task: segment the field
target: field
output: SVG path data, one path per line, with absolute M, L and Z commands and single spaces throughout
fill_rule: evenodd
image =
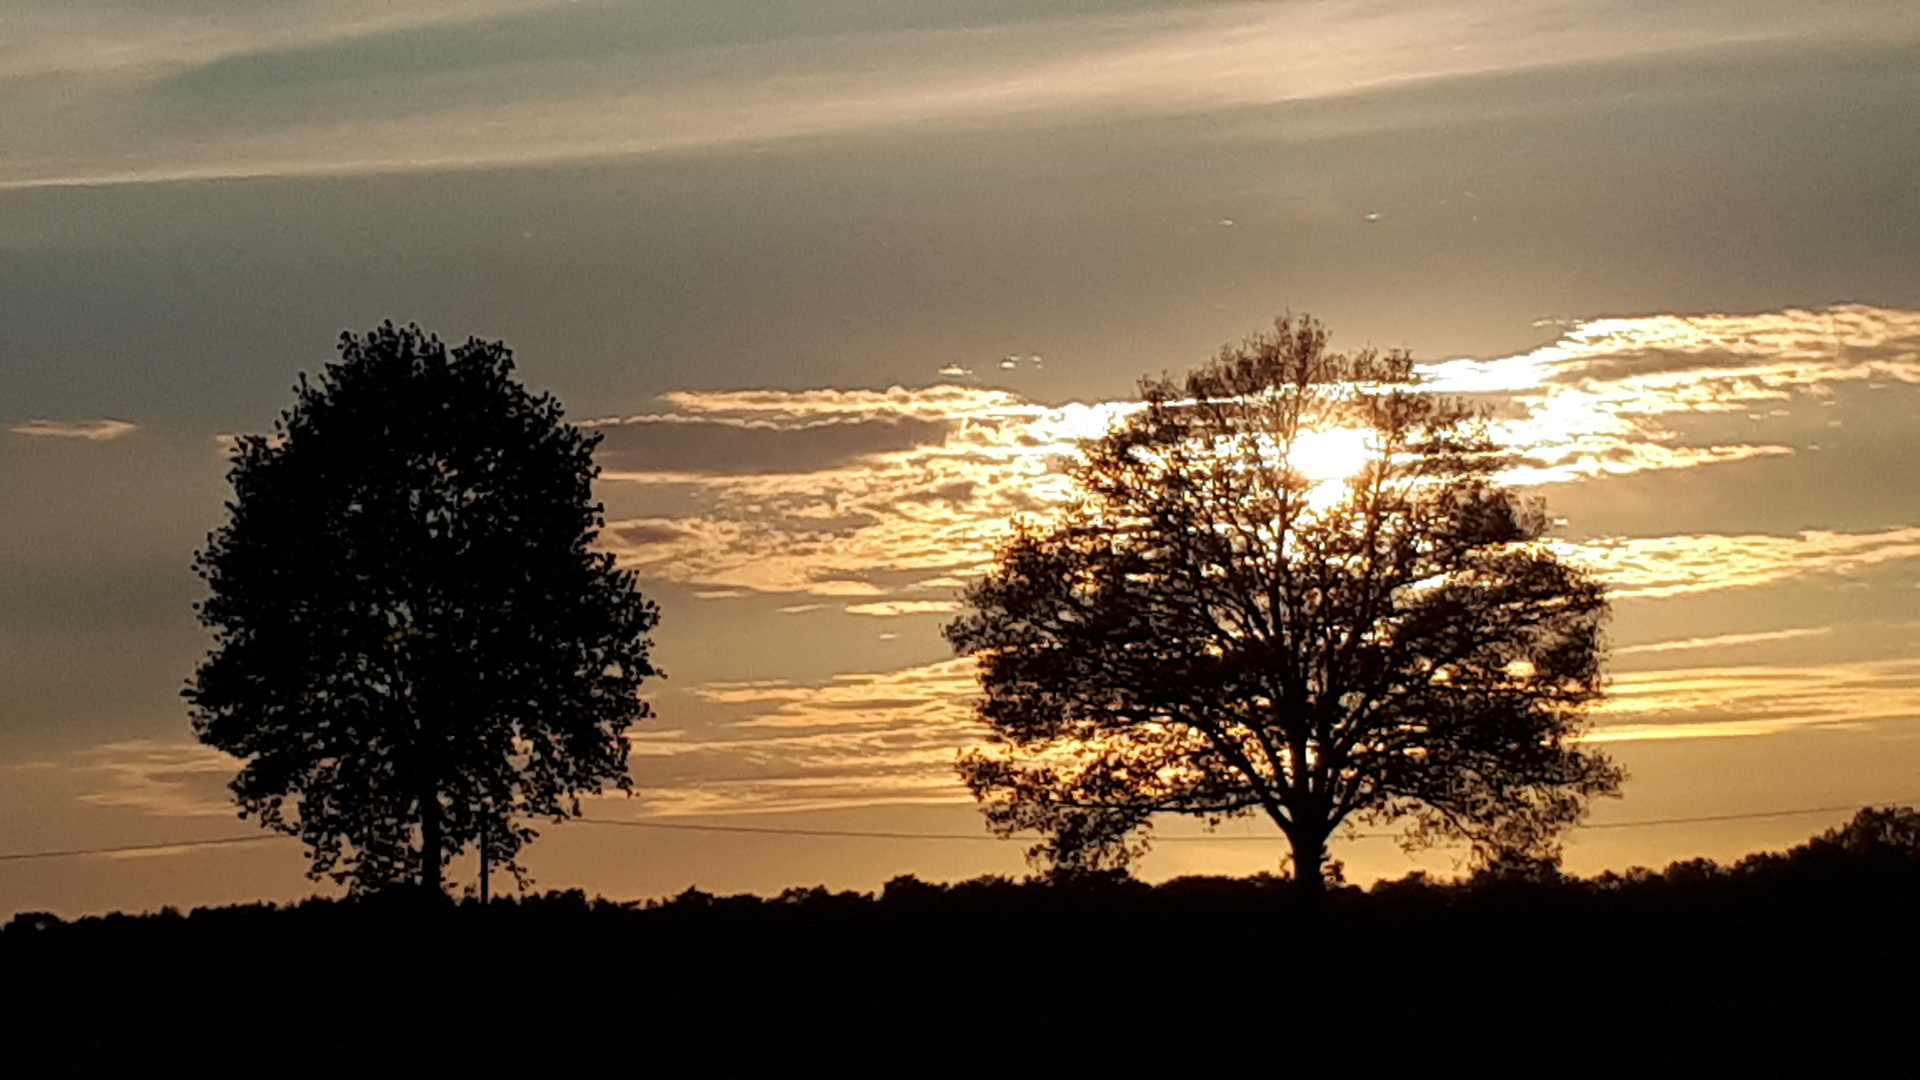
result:
M 897 878 L 876 895 L 793 889 L 777 897 L 684 895 L 628 904 L 565 892 L 463 905 L 393 896 L 80 919 L 18 914 L 0 935 L 11 1046 L 38 1073 L 104 1074 L 171 1061 L 304 1075 L 434 1069 L 732 1074 L 802 1067 L 907 1075 L 1190 1072 L 1229 1067 L 1271 1072 L 1482 1071 L 1558 1074 L 1912 1073 L 1916 961 L 1920 961 L 1920 850 L 1895 830 L 1867 828 L 1856 823 L 1785 853 L 1578 880 L 1524 868 L 1443 884 L 1415 878 L 1303 900 L 1283 879 L 1183 878 L 1152 886 L 1116 876 L 1054 881 L 988 878 L 948 885 Z

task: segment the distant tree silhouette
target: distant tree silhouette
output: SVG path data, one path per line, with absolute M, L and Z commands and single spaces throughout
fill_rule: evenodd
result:
M 385 324 L 363 338 L 342 334 L 339 359 L 314 381 L 301 374 L 294 405 L 277 420 L 273 436 L 242 436 L 233 454 L 230 518 L 195 559 L 212 595 L 197 607 L 216 644 L 185 690 L 199 739 L 246 761 L 231 786 L 242 812 L 309 845 L 312 877 L 328 874 L 362 891 L 415 881 L 438 894 L 448 858 L 481 843 L 489 860 L 520 873 L 515 854 L 536 834 L 513 817 L 577 814 L 579 793 L 629 788 L 627 727 L 650 713 L 636 693 L 647 676 L 656 609 L 607 555 L 588 548 L 603 520 L 592 495 L 597 438 L 563 422 L 560 403 L 519 386 L 505 345 L 474 340 L 452 350 L 417 328 Z
M 1920 815 L 1913 808 L 1897 806 L 1875 807 L 1862 807 L 1847 824 L 1825 832 L 1809 842 L 1809 847 L 1834 846 L 1854 855 L 1883 855 L 1920 861 Z
M 1584 709 L 1602 694 L 1601 626 L 1608 610 L 1601 586 L 1538 543 L 1548 523 L 1542 508 L 1493 482 L 1504 458 L 1475 409 L 1423 392 L 1408 355 L 1330 352 L 1318 322 L 1279 319 L 1274 331 L 1227 350 L 1185 378 L 1143 380 L 1143 405 L 1102 438 L 1086 441 L 1070 471 L 1078 496 L 1049 520 L 1021 522 L 991 571 L 967 591 L 968 610 L 945 631 L 958 652 L 978 658 L 985 695 L 977 708 L 998 746 L 964 756 L 960 771 L 999 833 L 1041 832 L 1031 856 L 1061 872 L 1118 868 L 1141 851 L 1150 819 L 1165 812 L 1218 820 L 1264 813 L 1290 838 L 1295 880 L 1320 889 L 1328 839 L 1347 820 L 1407 820 L 1409 842 L 1461 837 L 1504 864 L 1552 856 L 1556 832 L 1579 818 L 1589 797 L 1615 792 L 1623 775 L 1602 754 L 1576 746 Z M 1327 478 L 1329 447 L 1355 449 L 1352 476 Z

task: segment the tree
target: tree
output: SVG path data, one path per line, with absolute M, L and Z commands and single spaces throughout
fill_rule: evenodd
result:
M 474 339 L 451 351 L 418 328 L 386 324 L 362 338 L 342 334 L 339 359 L 312 381 L 303 373 L 273 435 L 240 437 L 232 456 L 230 518 L 195 559 L 212 595 L 197 607 L 216 644 L 185 690 L 200 741 L 246 760 L 231 786 L 242 813 L 308 844 L 312 878 L 327 874 L 362 891 L 415 881 L 438 895 L 446 861 L 470 845 L 520 875 L 516 853 L 537 834 L 514 817 L 578 815 L 578 794 L 629 789 L 627 727 L 650 714 L 637 689 L 651 675 L 649 634 L 659 616 L 626 572 L 589 547 L 604 519 L 592 497 L 594 436 L 563 422 L 560 403 L 519 386 L 507 347 Z
M 1845 825 L 1825 831 L 1789 854 L 1805 851 L 1842 852 L 1852 856 L 1920 862 L 1920 813 L 1909 807 L 1889 805 L 1884 807 L 1862 806 Z
M 1601 754 L 1578 746 L 1584 709 L 1602 694 L 1603 588 L 1539 543 L 1548 524 L 1542 508 L 1494 482 L 1505 459 L 1478 410 L 1425 392 L 1407 354 L 1331 353 L 1318 322 L 1286 319 L 1185 377 L 1142 380 L 1141 405 L 1101 438 L 1085 441 L 1069 471 L 1077 496 L 1047 520 L 1021 522 L 946 633 L 958 652 L 978 658 L 990 748 L 964 755 L 959 770 L 1000 835 L 1036 829 L 1043 839 L 1029 854 L 1061 871 L 1113 870 L 1143 851 L 1153 817 L 1167 812 L 1220 820 L 1263 813 L 1290 839 L 1296 881 L 1320 889 L 1329 839 L 1346 821 L 1406 821 L 1408 843 L 1465 838 L 1485 857 L 1547 856 L 1590 797 L 1616 792 L 1623 774 Z

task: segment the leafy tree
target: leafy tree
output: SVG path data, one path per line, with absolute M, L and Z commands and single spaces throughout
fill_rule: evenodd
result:
M 1289 837 L 1296 881 L 1320 889 L 1328 840 L 1346 821 L 1406 821 L 1409 844 L 1463 837 L 1485 857 L 1550 857 L 1556 832 L 1579 818 L 1589 797 L 1615 792 L 1623 775 L 1603 755 L 1577 745 L 1583 710 L 1603 692 L 1601 629 L 1608 608 L 1601 586 L 1538 543 L 1548 523 L 1542 509 L 1493 481 L 1505 459 L 1476 409 L 1425 392 L 1406 354 L 1331 353 L 1319 323 L 1285 320 L 1185 377 L 1143 380 L 1141 405 L 1104 437 L 1084 442 L 1070 472 L 1078 496 L 1049 520 L 1021 522 L 946 633 L 958 652 L 978 658 L 985 695 L 977 708 L 996 745 L 964 756 L 959 769 L 997 832 L 1040 831 L 1032 857 L 1061 871 L 1114 870 L 1142 851 L 1154 815 L 1176 812 L 1210 821 L 1263 813 Z
M 1854 855 L 1871 854 L 1890 854 L 1920 861 L 1920 813 L 1910 807 L 1898 806 L 1874 807 L 1861 807 L 1847 824 L 1827 831 L 1810 841 L 1809 846 L 1823 846 L 1840 849 Z
M 246 761 L 231 786 L 242 812 L 309 845 L 312 877 L 329 874 L 361 891 L 415 881 L 438 894 L 446 861 L 472 844 L 519 875 L 516 854 L 536 833 L 513 817 L 577 815 L 579 793 L 631 788 L 625 730 L 650 712 L 640 697 L 657 610 L 607 555 L 589 549 L 604 519 L 592 497 L 594 436 L 565 423 L 559 402 L 519 386 L 505 345 L 472 340 L 450 352 L 436 337 L 388 323 L 360 338 L 343 333 L 339 358 L 315 381 L 301 374 L 294 405 L 277 420 L 273 436 L 242 436 L 232 456 L 230 518 L 195 559 L 212 595 L 197 608 L 216 645 L 185 690 L 199 739 Z

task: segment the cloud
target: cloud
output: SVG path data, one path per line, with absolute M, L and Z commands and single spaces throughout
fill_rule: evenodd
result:
M 66 421 L 43 419 L 35 419 L 10 426 L 9 430 L 15 434 L 32 437 L 70 438 L 92 441 L 108 441 L 120 438 L 138 430 L 138 424 L 115 419 Z
M 844 610 L 850 614 L 885 617 L 918 614 L 945 613 L 958 610 L 961 605 L 955 601 L 892 600 L 846 606 Z
M 900 803 L 965 803 L 970 797 L 952 772 L 956 753 L 986 736 L 970 711 L 978 693 L 974 663 L 963 658 L 889 672 L 852 674 L 817 683 L 770 680 L 710 683 L 694 688 L 694 695 L 710 706 L 746 711 L 716 738 L 691 738 L 684 732 L 655 732 L 635 738 L 634 757 L 652 813 L 671 815 L 818 809 Z M 1920 720 L 1920 659 L 1793 666 L 1742 665 L 1619 674 L 1585 741 L 1596 743 L 1754 737 L 1818 728 L 1853 728 L 1874 723 Z M 1816 629 L 1669 642 L 1674 651 L 1818 634 Z
M 663 395 L 661 400 L 677 412 L 714 420 L 729 420 L 745 425 L 755 423 L 804 427 L 823 422 L 912 419 L 942 423 L 966 417 L 994 417 L 1034 411 L 1034 407 L 1010 391 L 948 385 L 908 389 L 898 386 L 883 390 L 850 389 L 695 391 L 674 391 Z
M 1826 636 L 1832 633 L 1831 627 L 1819 627 L 1760 632 L 1731 634 L 1672 640 L 1615 648 L 1610 651 L 1614 657 L 1620 656 L 1715 648 L 1733 647 Z
M 76 754 L 72 768 L 82 772 L 105 775 L 106 788 L 80 796 L 81 801 L 100 806 L 132 808 L 158 817 L 233 817 L 236 811 L 225 786 L 245 763 L 222 752 L 193 742 L 138 739 L 105 744 Z
M 223 58 L 362 40 L 409 29 L 456 25 L 537 6 L 529 0 L 418 0 L 398 9 L 383 0 L 298 0 L 270 5 L 216 0 L 190 4 L 154 5 L 124 0 L 64 0 L 60 3 L 10 6 L 7 38 L 0 45 L 0 75 L 17 79 L 51 75 L 100 76 L 120 72 L 175 72 L 219 62 Z
M 1123 403 L 1036 405 L 1003 390 L 939 386 L 915 390 L 687 393 L 666 395 L 672 414 L 766 433 L 767 447 L 778 448 L 777 436 L 835 430 L 864 433 L 865 442 L 844 443 L 809 471 L 786 470 L 753 458 L 750 470 L 732 473 L 626 469 L 606 471 L 603 481 L 688 488 L 698 509 L 684 516 L 619 519 L 607 525 L 600 542 L 623 565 L 649 577 L 710 587 L 825 596 L 884 596 L 888 590 L 871 582 L 876 575 L 913 570 L 924 580 L 959 580 L 989 562 L 1015 516 L 1053 504 L 1068 492 L 1057 464 L 1081 439 L 1103 433 L 1130 405 Z M 905 443 L 870 437 L 890 425 L 912 425 L 919 433 Z M 700 424 L 650 420 L 649 429 L 666 434 L 698 430 Z M 892 613 L 934 611 L 932 600 L 910 599 Z
M 1672 418 L 1692 414 L 1746 414 L 1791 400 L 1795 394 L 1824 394 L 1838 384 L 1892 382 L 1920 385 L 1920 311 L 1843 305 L 1817 310 L 1796 309 L 1754 314 L 1652 315 L 1577 321 L 1553 344 L 1515 356 L 1491 360 L 1451 360 L 1422 366 L 1437 391 L 1503 398 L 1510 414 L 1498 424 L 1499 434 L 1526 459 L 1504 477 L 1509 483 L 1534 484 L 1727 462 L 1793 452 L 1788 446 L 1763 443 L 1689 445 L 1672 428 Z
M 1920 528 L 1908 527 L 1869 533 L 1845 533 L 1811 530 L 1788 536 L 1761 534 L 1722 535 L 1715 534 L 1633 538 L 1605 538 L 1580 542 L 1560 541 L 1554 545 L 1565 558 L 1592 567 L 1618 598 L 1636 597 L 1655 598 L 1736 588 L 1753 588 L 1805 576 L 1844 576 L 1920 557 Z
M 665 395 L 663 413 L 593 422 L 609 436 L 605 481 L 673 489 L 694 503 L 691 513 L 611 521 L 601 543 L 625 566 L 650 577 L 720 590 L 888 598 L 885 575 L 908 572 L 951 585 L 978 573 L 991 561 L 1013 518 L 1046 510 L 1071 494 L 1060 465 L 1081 439 L 1101 434 L 1136 405 L 1125 402 L 1037 404 L 1005 390 L 945 385 L 918 389 L 686 392 Z M 1554 345 L 1500 360 L 1454 360 L 1430 366 L 1435 389 L 1501 398 L 1501 431 L 1524 458 L 1504 479 L 1522 485 L 1695 468 L 1791 453 L 1788 447 L 1764 443 L 1690 444 L 1672 429 L 1687 415 L 1720 413 L 1849 381 L 1897 380 L 1920 384 L 1920 312 L 1854 306 L 1742 316 L 1651 316 L 1578 322 Z M 1561 542 L 1561 552 L 1595 567 L 1620 596 L 1656 596 L 1760 585 L 1807 574 L 1843 574 L 1920 554 L 1920 531 L 1901 529 L 1876 534 L 1696 535 Z M 850 608 L 858 615 L 934 610 L 894 597 Z
M 956 658 L 889 672 L 844 674 L 815 685 L 778 681 L 757 681 L 749 683 L 716 683 L 694 689 L 696 695 L 711 702 L 746 703 L 780 702 L 774 710 L 736 722 L 737 728 L 840 729 L 852 726 L 891 728 L 929 723 L 938 726 L 959 723 L 978 692 L 974 661 L 967 658 Z
M 1093 14 L 1065 3 L 1008 16 L 1000 4 L 945 15 L 955 5 L 853 5 L 848 15 L 783 18 L 765 5 L 657 5 L 425 2 L 397 9 L 368 0 L 268 5 L 132 5 L 95 2 L 45 7 L 14 27 L 0 60 L 12 97 L 0 131 L 11 150 L 0 188 L 496 167 L 597 159 L 978 120 L 1142 114 L 1161 116 L 1334 98 L 1423 83 L 1780 42 L 1911 39 L 1914 22 L 1878 11 L 1826 10 L 1817 22 L 1786 4 L 1608 7 L 1599 15 L 1572 1 L 1460 0 L 1442 3 L 1140 4 Z
M 1733 410 L 1753 400 L 1779 400 L 1788 386 L 1881 377 L 1920 383 L 1920 311 L 1849 304 L 1817 309 L 1796 309 L 1748 314 L 1656 314 L 1571 321 L 1558 341 L 1530 352 L 1492 360 L 1457 359 L 1424 366 L 1440 391 L 1452 393 L 1533 392 L 1555 386 L 1661 391 L 1650 403 L 1658 410 L 1674 400 L 1696 409 Z
M 635 475 L 640 465 L 652 472 L 693 474 L 775 474 L 812 472 L 842 466 L 877 453 L 900 452 L 942 442 L 947 432 L 946 420 L 885 413 L 833 415 L 811 422 L 788 422 L 739 416 L 717 416 L 694 413 L 671 413 L 633 417 L 623 420 L 596 420 L 584 424 L 603 437 L 596 457 L 616 475 Z
M 1800 729 L 1920 719 L 1920 659 L 1797 666 L 1753 665 L 1628 673 L 1616 677 L 1608 699 L 1595 713 L 1596 727 L 1586 741 L 1610 742 L 1762 736 Z
M 985 732 L 972 718 L 971 704 L 978 691 L 973 661 L 956 659 L 887 672 L 844 674 L 815 684 L 772 680 L 708 683 L 691 692 L 707 705 L 746 711 L 712 738 L 690 738 L 684 732 L 654 733 L 634 738 L 635 772 L 641 778 L 651 814 L 728 813 L 912 803 L 953 803 L 971 801 L 953 770 L 959 749 L 979 743 Z

